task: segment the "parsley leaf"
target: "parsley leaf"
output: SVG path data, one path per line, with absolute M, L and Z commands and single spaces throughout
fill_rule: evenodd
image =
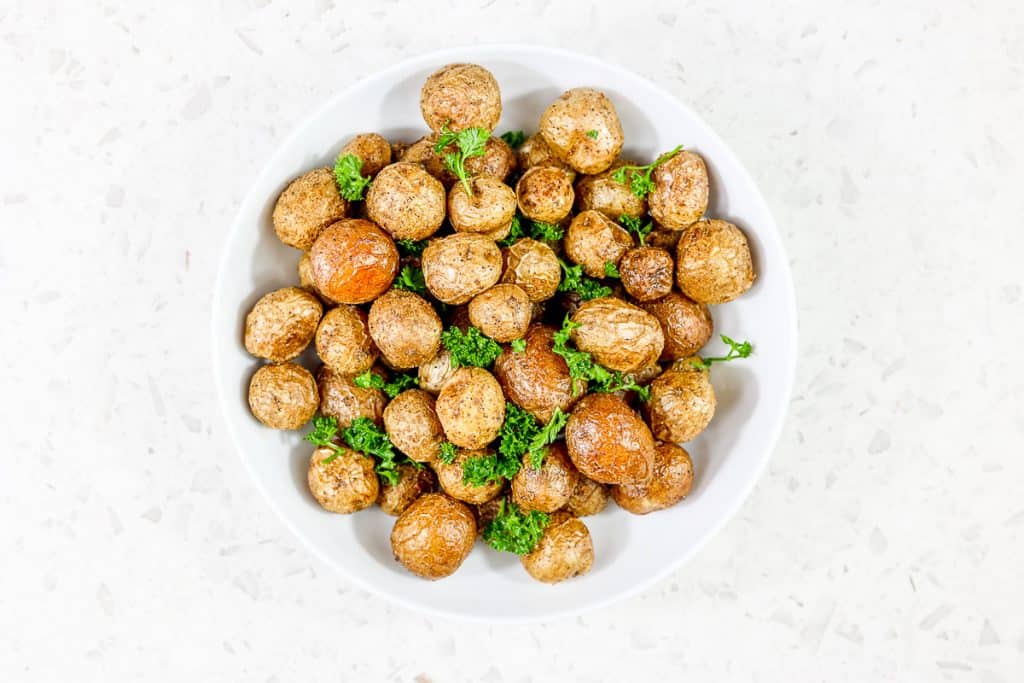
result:
M 368 370 L 363 373 L 353 378 L 353 382 L 356 386 L 366 389 L 378 389 L 383 391 L 389 398 L 393 398 L 406 389 L 411 387 L 418 386 L 419 381 L 417 376 L 410 373 L 398 373 L 391 382 L 386 382 L 382 377 L 371 370 Z
M 619 216 L 619 221 L 628 231 L 637 235 L 640 246 L 644 246 L 647 237 L 653 228 L 653 224 L 650 220 L 646 224 L 642 224 L 640 218 L 626 214 Z
M 406 265 L 402 267 L 398 276 L 393 283 L 394 288 L 413 292 L 422 295 L 427 293 L 427 289 L 424 276 L 422 269 L 410 265 Z
M 654 188 L 654 184 L 651 178 L 653 172 L 656 167 L 675 156 L 683 149 L 683 145 L 679 145 L 672 150 L 662 154 L 652 163 L 645 166 L 624 165 L 615 170 L 611 176 L 614 181 L 624 184 L 628 183 L 633 194 L 641 198 L 646 197 Z
M 611 371 L 594 362 L 590 354 L 569 346 L 572 330 L 580 326 L 566 316 L 561 329 L 554 334 L 552 351 L 561 356 L 567 364 L 572 382 L 572 391 L 576 392 L 576 380 L 583 379 L 588 380 L 588 388 L 595 392 L 610 393 L 622 390 L 630 390 L 636 392 L 639 398 L 646 402 L 649 398 L 649 388 L 624 379 L 619 371 Z
M 473 486 L 485 486 L 493 482 L 513 478 L 520 468 L 521 460 L 509 458 L 499 453 L 493 453 L 469 458 L 463 462 L 463 483 Z
M 521 130 L 515 131 L 508 131 L 499 136 L 513 149 L 517 149 L 524 143 L 527 138 L 525 132 Z
M 337 157 L 334 167 L 334 177 L 340 193 L 343 198 L 349 201 L 363 200 L 366 187 L 371 183 L 370 177 L 361 175 L 363 160 L 351 153 Z
M 595 140 L 598 139 L 599 135 L 599 131 L 595 129 L 591 129 L 593 130 L 588 130 L 586 133 L 587 137 L 588 137 Z
M 541 431 L 537 421 L 531 414 L 513 403 L 507 401 L 505 419 L 500 430 L 498 452 L 512 461 L 519 463 L 524 453 L 529 449 L 533 438 Z
M 612 293 L 611 288 L 603 285 L 598 281 L 583 274 L 581 265 L 569 266 L 564 260 L 558 259 L 564 275 L 556 291 L 563 292 L 577 292 L 583 301 L 608 296 Z
M 440 444 L 439 460 L 445 464 L 452 464 L 455 460 L 457 456 L 457 447 L 452 443 L 448 441 L 445 441 Z
M 526 347 L 526 340 L 522 338 L 518 339 L 512 340 L 511 345 L 513 352 L 517 353 L 521 353 L 525 351 Z
M 321 460 L 321 464 L 327 464 L 331 462 L 346 450 L 334 442 L 338 432 L 338 424 L 335 418 L 322 415 L 316 415 L 313 419 L 313 430 L 305 435 L 303 439 L 319 447 L 327 447 L 334 451 L 331 455 Z
M 753 345 L 748 341 L 738 342 L 723 334 L 721 337 L 722 341 L 730 347 L 727 356 L 692 359 L 690 362 L 693 367 L 704 370 L 710 368 L 712 364 L 731 361 L 737 358 L 747 358 L 753 353 Z
M 620 278 L 620 273 L 616 264 L 610 261 L 605 261 L 604 268 L 605 276 L 611 278 Z
M 483 530 L 483 540 L 496 550 L 523 555 L 533 551 L 543 535 L 545 528 L 550 521 L 550 515 L 537 511 L 523 512 L 513 503 L 502 500 L 496 516 Z
M 379 459 L 374 470 L 382 479 L 393 485 L 397 484 L 399 480 L 398 464 L 396 460 L 397 454 L 387 434 L 368 417 L 358 417 L 342 433 L 342 438 L 351 449 Z
M 470 326 L 464 334 L 458 327 L 451 327 L 441 333 L 441 342 L 449 352 L 452 367 L 472 366 L 486 368 L 490 367 L 502 352 L 502 347 L 495 341 L 485 336 L 476 327 Z
M 543 241 L 557 241 L 563 238 L 565 230 L 561 227 L 557 225 L 538 221 L 532 221 L 531 236 L 535 239 Z
M 509 247 L 517 241 L 526 235 L 522 225 L 522 220 L 518 212 L 512 219 L 510 230 L 507 236 L 501 240 L 497 241 L 497 245 L 502 248 Z
M 469 179 L 469 175 L 465 168 L 465 160 L 474 157 L 483 156 L 490 136 L 489 132 L 483 128 L 475 127 L 466 128 L 456 132 L 450 130 L 447 122 L 443 127 L 433 151 L 439 155 L 444 154 L 443 159 L 445 167 L 461 181 L 467 194 L 472 196 L 472 191 Z M 454 143 L 459 151 L 446 153 L 445 149 Z
M 557 440 L 559 434 L 566 424 L 568 416 L 556 407 L 549 422 L 535 434 L 529 443 L 528 450 L 530 457 L 530 465 L 535 470 L 540 469 L 547 451 L 547 446 Z
M 420 256 L 427 245 L 427 240 L 416 241 L 407 239 L 394 240 L 397 247 L 402 256 L 411 257 Z

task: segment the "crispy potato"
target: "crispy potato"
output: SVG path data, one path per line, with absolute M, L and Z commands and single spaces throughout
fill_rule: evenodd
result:
M 693 470 L 691 458 L 685 449 L 673 443 L 657 442 L 654 465 L 654 474 L 649 482 L 632 485 L 620 485 L 611 487 L 611 496 L 620 507 L 634 514 L 640 515 L 668 508 L 680 502 L 690 491 L 693 480 Z
M 503 250 L 505 266 L 501 281 L 518 285 L 533 302 L 543 302 L 553 297 L 561 280 L 561 268 L 554 250 L 546 243 L 529 238 L 522 238 Z
M 320 412 L 324 415 L 335 418 L 341 430 L 347 427 L 358 417 L 368 417 L 379 425 L 382 421 L 382 416 L 386 401 L 384 393 L 378 389 L 364 389 L 355 385 L 352 376 L 336 372 L 327 366 L 322 366 L 317 374 L 317 385 L 320 396 Z M 374 373 L 384 376 L 383 372 L 375 367 Z
M 566 510 L 578 517 L 588 516 L 597 514 L 604 509 L 610 496 L 608 485 L 597 482 L 580 474 L 572 494 L 566 506 Z
M 592 175 L 603 172 L 615 162 L 623 146 L 624 138 L 618 115 L 610 99 L 602 92 L 588 88 L 575 88 L 565 92 L 543 112 L 540 123 L 540 132 L 551 151 L 578 172 Z
M 349 210 L 348 202 L 340 196 L 331 168 L 318 168 L 299 177 L 290 183 L 280 195 L 273 209 L 272 218 L 275 233 L 284 244 L 305 251 L 309 250 L 321 231 L 329 225 L 346 217 Z
M 342 305 L 328 311 L 324 316 L 316 332 L 315 341 L 317 353 L 323 363 L 339 373 L 355 375 L 364 372 L 373 366 L 379 356 L 379 352 L 369 332 L 366 313 L 354 306 Z
M 391 532 L 391 544 L 394 555 L 409 571 L 424 578 L 433 580 L 445 577 L 455 572 L 472 550 L 477 532 L 475 516 L 468 506 L 443 494 L 429 493 L 418 497 L 398 518 Z
M 750 250 L 746 237 L 740 229 L 727 221 L 717 220 L 707 220 L 697 222 L 685 230 L 677 246 L 676 280 L 681 291 L 696 302 L 707 304 L 720 304 L 734 300 L 751 288 L 755 278 Z
M 435 410 L 435 400 L 433 395 L 420 389 L 409 389 L 399 394 L 387 404 L 383 411 L 383 423 L 389 438 L 396 448 L 411 459 L 419 462 L 430 463 L 438 457 L 444 437 L 443 429 Z
M 432 394 L 438 394 L 457 369 L 452 366 L 449 352 L 442 347 L 432 359 L 418 367 L 418 379 L 420 388 Z
M 618 267 L 622 284 L 627 293 L 636 300 L 641 302 L 654 300 L 668 295 L 672 290 L 674 282 L 674 262 L 670 253 L 660 247 L 642 246 L 627 251 L 619 262 Z
M 516 153 L 518 166 L 524 172 L 530 168 L 537 166 L 551 166 L 562 169 L 568 172 L 571 179 L 575 179 L 577 173 L 569 165 L 555 156 L 539 133 L 535 133 L 525 140 Z
M 591 569 L 594 559 L 593 545 L 589 531 L 584 523 L 567 512 L 559 511 L 553 515 L 534 551 L 520 557 L 523 566 L 534 579 L 546 583 L 555 583 L 587 573 Z
M 376 133 L 365 133 L 354 136 L 339 152 L 339 157 L 351 154 L 362 160 L 361 175 L 374 177 L 385 167 L 391 163 L 392 155 L 391 145 L 384 137 Z
M 248 396 L 248 401 L 252 413 L 263 425 L 276 429 L 298 429 L 308 422 L 316 412 L 319 404 L 319 397 L 316 384 L 308 370 L 296 364 L 288 362 L 279 364 L 264 365 L 257 369 L 250 381 Z
M 708 371 L 693 367 L 687 359 L 678 361 L 650 384 L 650 397 L 643 407 L 652 431 L 657 439 L 677 443 L 687 442 L 699 435 L 709 424 L 714 414 L 717 402 Z
M 440 133 L 446 124 L 453 132 L 472 127 L 479 127 L 491 132 L 497 124 L 502 110 L 499 84 L 488 70 L 476 64 L 449 64 L 431 74 L 426 80 L 421 90 L 420 105 L 424 120 L 434 133 Z
M 622 398 L 611 394 L 593 393 L 581 399 L 570 415 L 566 424 L 565 439 L 568 452 L 573 462 L 582 474 L 598 482 L 612 484 L 644 483 L 652 476 L 655 449 L 653 436 L 650 429 L 637 413 L 630 408 Z
M 575 388 L 564 359 L 552 351 L 554 330 L 546 325 L 532 324 L 525 336 L 526 347 L 523 352 L 516 352 L 506 348 L 495 362 L 494 371 L 507 398 L 542 422 L 547 424 L 556 408 L 566 411 L 586 392 L 586 380 L 577 379 Z
M 399 255 L 394 243 L 389 236 L 371 222 L 361 219 L 346 219 L 333 224 L 324 229 L 309 251 L 314 282 L 318 291 L 340 303 L 357 304 L 372 301 L 389 288 L 398 271 Z
M 494 241 L 483 235 L 468 233 L 459 233 L 432 240 L 422 254 L 421 264 L 427 288 L 434 297 L 447 304 L 463 304 L 495 284 L 501 278 L 502 264 L 502 254 Z
M 618 160 L 607 170 L 596 175 L 583 175 L 578 178 L 575 185 L 576 205 L 578 211 L 597 210 L 615 222 L 623 215 L 638 217 L 643 216 L 647 211 L 647 199 L 635 195 L 627 184 L 617 182 L 611 177 L 616 169 L 631 162 Z
M 444 186 L 420 165 L 406 162 L 398 162 L 385 167 L 375 178 L 366 196 L 366 206 L 369 217 L 395 239 L 423 240 L 435 233 L 444 221 L 446 197 Z
M 475 367 L 463 367 L 458 369 L 440 391 L 436 403 L 436 411 L 448 440 L 463 449 L 479 449 L 485 447 L 497 437 L 505 417 L 505 400 L 499 383 L 487 370 Z
M 671 253 L 675 253 L 676 248 L 683 231 L 672 230 L 662 227 L 655 223 L 652 230 L 646 237 L 645 242 L 647 246 L 655 247 L 659 247 L 667 250 Z
M 625 372 L 633 372 L 646 367 L 657 361 L 663 351 L 664 335 L 657 319 L 642 309 L 613 296 L 589 300 L 581 304 L 571 318 L 578 326 L 572 330 L 571 339 L 578 349 L 590 353 L 596 362 L 610 369 Z
M 674 291 L 662 298 L 640 304 L 642 308 L 658 319 L 664 333 L 665 343 L 660 360 L 676 360 L 695 355 L 711 338 L 714 327 L 711 314 L 707 305 L 695 302 L 684 295 Z
M 468 305 L 468 313 L 472 324 L 484 334 L 499 342 L 506 343 L 524 336 L 530 324 L 533 311 L 531 301 L 524 290 L 513 284 L 497 284 L 473 298 Z
M 375 462 L 373 458 L 347 448 L 328 462 L 323 461 L 334 456 L 335 451 L 326 447 L 321 447 L 314 450 L 309 463 L 307 477 L 309 489 L 316 500 L 326 511 L 343 514 L 348 514 L 367 508 L 377 500 L 381 485 L 375 472 Z
M 392 485 L 385 481 L 380 484 L 380 491 L 377 502 L 382 511 L 389 515 L 399 516 L 417 499 L 421 496 L 436 490 L 436 477 L 433 471 L 427 467 L 418 467 L 410 463 L 404 463 L 398 466 L 399 479 L 397 483 Z
M 516 167 L 516 155 L 503 139 L 492 136 L 486 143 L 483 155 L 470 157 L 464 160 L 465 171 L 471 176 L 492 176 L 504 182 Z M 428 172 L 442 182 L 446 189 L 451 188 L 459 178 L 445 167 L 442 155 L 455 152 L 459 149 L 454 143 L 445 148 L 441 155 L 435 154 L 434 147 L 436 140 L 433 136 L 430 140 L 429 155 L 426 150 L 419 149 L 413 150 L 410 154 L 418 163 L 422 163 Z
M 574 262 L 582 266 L 585 274 L 595 278 L 605 278 L 605 263 L 618 264 L 621 258 L 634 244 L 632 236 L 623 228 L 598 211 L 590 210 L 578 214 L 573 218 L 565 235 L 564 244 L 566 255 Z
M 317 298 L 306 290 L 298 287 L 286 287 L 266 294 L 258 300 L 245 319 L 244 346 L 251 355 L 275 362 L 288 361 L 300 355 L 314 337 L 323 312 L 323 306 Z
M 504 481 L 497 481 L 481 486 L 477 486 L 464 482 L 464 464 L 469 459 L 487 456 L 494 452 L 489 449 L 478 449 L 474 450 L 458 449 L 456 458 L 450 465 L 438 460 L 432 463 L 442 490 L 451 497 L 471 504 L 478 505 L 494 499 L 501 491 L 504 485 Z
M 388 365 L 396 369 L 407 369 L 419 366 L 435 356 L 440 346 L 442 322 L 432 305 L 415 293 L 403 290 L 393 289 L 380 296 L 371 306 L 368 317 L 369 333 Z
M 549 166 L 536 166 L 527 170 L 520 178 L 516 186 L 516 192 L 519 208 L 529 219 L 553 224 L 557 224 L 567 217 L 573 207 L 574 193 L 571 177 L 565 170 Z
M 564 444 L 557 442 L 548 446 L 542 465 L 539 469 L 533 469 L 529 452 L 524 454 L 521 468 L 511 481 L 511 498 L 522 510 L 536 510 L 548 513 L 554 512 L 568 503 L 578 482 L 580 474 L 567 455 Z
M 683 230 L 701 218 L 708 206 L 709 184 L 705 163 L 699 155 L 690 151 L 683 151 L 655 167 L 652 176 L 654 188 L 648 196 L 649 211 L 652 217 L 663 227 L 675 230 Z
M 452 226 L 456 232 L 484 233 L 492 233 L 510 225 L 516 210 L 516 196 L 513 190 L 496 177 L 483 175 L 471 178 L 472 195 L 468 194 L 461 182 L 453 185 L 448 196 L 448 213 Z

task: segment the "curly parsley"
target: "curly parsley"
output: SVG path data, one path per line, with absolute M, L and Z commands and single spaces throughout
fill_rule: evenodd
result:
M 302 438 L 307 441 L 318 447 L 324 447 L 334 450 L 332 454 L 321 460 L 321 464 L 328 464 L 346 451 L 334 441 L 339 431 L 337 421 L 334 417 L 330 417 L 322 415 L 316 415 L 313 419 L 313 429 Z
M 521 353 L 525 351 L 527 345 L 525 339 L 520 338 L 511 341 L 511 347 L 514 353 Z
M 509 233 L 505 238 L 497 241 L 497 245 L 502 248 L 509 247 L 520 239 L 526 236 L 525 230 L 522 225 L 522 217 L 517 213 L 512 220 Z
M 463 483 L 473 486 L 485 486 L 491 483 L 513 478 L 520 468 L 521 460 L 509 458 L 499 453 L 492 452 L 485 455 L 468 458 L 463 462 Z
M 620 278 L 620 273 L 618 268 L 615 263 L 610 261 L 606 261 L 604 265 L 604 272 L 606 277 L 616 279 Z
M 683 149 L 683 145 L 679 145 L 671 151 L 661 154 L 653 163 L 643 166 L 625 165 L 615 170 L 611 176 L 614 181 L 629 185 L 630 189 L 635 196 L 642 198 L 647 196 L 654 188 L 654 184 L 651 178 L 653 172 L 656 167 L 675 156 Z
M 393 398 L 406 389 L 417 386 L 419 382 L 417 376 L 405 373 L 398 373 L 391 382 L 386 382 L 382 377 L 371 370 L 368 370 L 363 373 L 354 377 L 352 382 L 357 386 L 364 389 L 378 389 L 383 391 L 389 398 Z
M 599 135 L 599 131 L 595 129 L 591 129 L 586 132 L 586 136 L 590 138 L 595 140 L 598 139 Z
M 427 293 L 427 289 L 424 276 L 422 269 L 409 265 L 405 265 L 401 269 L 398 275 L 393 282 L 393 287 L 397 289 L 409 291 L 422 295 Z
M 547 446 L 555 442 L 567 422 L 568 416 L 556 407 L 549 422 L 536 433 L 530 441 L 527 450 L 530 457 L 530 465 L 532 469 L 536 470 L 541 468 L 544 458 L 547 453 Z
M 363 199 L 366 188 L 371 182 L 371 177 L 361 175 L 363 160 L 352 154 L 338 156 L 335 162 L 334 169 L 334 177 L 340 193 L 343 198 L 349 201 L 357 201 Z
M 559 262 L 564 273 L 556 291 L 563 292 L 576 292 L 583 301 L 608 296 L 612 293 L 611 288 L 603 285 L 597 280 L 583 274 L 581 265 L 570 266 L 560 258 Z
M 375 467 L 375 472 L 389 484 L 394 485 L 398 483 L 399 475 L 396 450 L 385 431 L 379 427 L 369 417 L 358 417 L 342 433 L 342 438 L 349 447 L 364 454 L 377 458 L 378 462 Z
M 490 136 L 487 130 L 477 127 L 466 128 L 457 132 L 451 131 L 447 123 L 443 127 L 434 149 L 435 153 L 439 155 L 444 154 L 443 159 L 446 169 L 457 177 L 461 182 L 467 194 L 472 196 L 472 191 L 469 179 L 469 175 L 465 168 L 465 161 L 470 158 L 484 155 L 487 142 Z M 444 152 L 453 142 L 456 146 L 457 152 Z
M 520 130 L 508 131 L 500 135 L 502 140 L 506 142 L 512 149 L 518 149 L 525 141 L 527 137 L 524 131 Z
M 451 327 L 441 333 L 441 341 L 444 347 L 449 351 L 451 366 L 455 368 L 466 366 L 472 366 L 486 368 L 490 367 L 502 352 L 502 347 L 495 341 L 485 336 L 476 327 L 470 326 L 464 334 L 458 327 Z
M 540 540 L 551 518 L 548 514 L 537 511 L 523 512 L 513 503 L 502 499 L 496 516 L 483 530 L 483 540 L 495 550 L 523 555 L 532 552 Z
M 571 331 L 581 325 L 566 316 L 561 329 L 553 337 L 553 352 L 561 356 L 566 362 L 573 385 L 572 390 L 576 392 L 576 380 L 587 380 L 589 389 L 596 392 L 609 393 L 625 390 L 635 391 L 642 401 L 646 402 L 649 398 L 649 387 L 637 385 L 634 381 L 625 379 L 620 372 L 609 370 L 594 362 L 590 354 L 570 346 Z
M 739 358 L 747 358 L 753 353 L 753 345 L 748 341 L 738 342 L 723 334 L 721 337 L 722 341 L 730 347 L 726 356 L 716 357 L 699 358 L 691 359 L 690 363 L 693 367 L 704 370 L 708 369 L 715 363 L 727 362 Z
M 445 441 L 440 444 L 439 459 L 443 464 L 453 464 L 457 456 L 457 447 L 452 443 L 448 441 Z
M 427 246 L 427 240 L 416 241 L 408 239 L 399 239 L 394 241 L 401 255 L 407 257 L 419 257 Z
M 649 220 L 646 224 L 642 224 L 640 218 L 626 214 L 619 216 L 619 223 L 625 227 L 630 232 L 636 235 L 640 246 L 644 246 L 646 238 L 653 229 L 653 224 Z

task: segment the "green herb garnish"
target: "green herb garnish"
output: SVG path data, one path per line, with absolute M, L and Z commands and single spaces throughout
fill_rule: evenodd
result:
M 485 455 L 468 458 L 462 463 L 463 469 L 463 483 L 479 487 L 514 477 L 520 468 L 521 460 L 509 458 L 499 453 L 492 452 Z
M 527 343 L 525 339 L 518 339 L 512 340 L 511 345 L 513 352 L 517 353 L 521 353 L 525 351 Z
M 393 282 L 392 286 L 397 289 L 410 291 L 424 296 L 428 291 L 425 282 L 425 278 L 422 269 L 409 265 L 405 265 L 401 269 L 398 275 Z
M 637 217 L 626 214 L 619 216 L 619 223 L 625 227 L 630 232 L 636 235 L 640 246 L 644 246 L 647 237 L 653 228 L 653 224 L 650 220 L 645 224 Z
M 611 176 L 614 181 L 624 184 L 628 184 L 633 194 L 638 197 L 644 198 L 655 188 L 651 176 L 656 167 L 675 156 L 682 150 L 684 146 L 680 145 L 670 151 L 662 154 L 653 163 L 643 166 L 625 165 L 615 170 Z
M 416 241 L 408 239 L 400 239 L 394 241 L 401 255 L 408 257 L 415 257 L 420 256 L 427 245 L 427 240 Z
M 599 131 L 595 129 L 591 129 L 586 132 L 586 136 L 592 139 L 596 140 L 599 136 Z
M 442 332 L 441 341 L 445 348 L 449 351 L 451 366 L 455 368 L 466 366 L 489 368 L 503 351 L 500 344 L 482 334 L 476 327 L 470 326 L 464 334 L 458 327 L 452 327 Z
M 483 540 L 496 550 L 524 555 L 533 551 L 543 535 L 545 528 L 550 521 L 550 515 L 537 511 L 523 512 L 513 503 L 502 500 L 496 516 L 484 529 Z
M 465 161 L 470 158 L 484 155 L 487 142 L 490 136 L 487 130 L 477 127 L 466 128 L 457 132 L 451 131 L 447 123 L 443 127 L 434 149 L 435 153 L 439 155 L 444 154 L 443 159 L 445 167 L 460 180 L 467 194 L 472 196 L 472 191 L 469 179 L 469 175 L 465 168 Z M 458 151 L 445 153 L 445 149 L 449 147 L 453 142 L 456 146 Z
M 626 381 L 620 372 L 609 370 L 594 362 L 590 354 L 570 346 L 571 331 L 580 325 L 566 316 L 561 329 L 553 336 L 553 352 L 561 356 L 567 364 L 572 382 L 572 390 L 575 394 L 577 380 L 587 380 L 589 389 L 596 392 L 610 393 L 622 390 L 633 390 L 641 400 L 646 402 L 649 398 L 649 388 L 638 385 L 632 381 Z
M 526 234 L 522 225 L 522 220 L 518 212 L 513 218 L 511 223 L 510 230 L 507 236 L 501 240 L 497 241 L 497 245 L 502 248 L 509 247 L 517 241 L 527 235 Z
M 393 398 L 406 389 L 412 387 L 418 386 L 419 381 L 417 376 L 410 373 L 398 373 L 391 382 L 386 382 L 382 377 L 371 370 L 368 370 L 363 373 L 353 378 L 353 383 L 357 386 L 364 389 L 378 389 L 383 391 L 389 398 Z
M 535 239 L 543 241 L 556 241 L 562 239 L 564 235 L 564 229 L 558 225 L 537 221 L 532 221 L 531 236 Z
M 564 275 L 558 286 L 558 292 L 576 292 L 583 301 L 608 296 L 612 293 L 611 288 L 603 285 L 597 280 L 583 274 L 581 265 L 569 266 L 564 260 L 558 259 Z
M 320 461 L 323 465 L 331 462 L 346 450 L 334 441 L 338 433 L 338 426 L 336 418 L 322 415 L 315 415 L 312 421 L 313 425 L 313 429 L 304 436 L 304 440 L 309 442 L 318 447 L 326 447 L 332 449 L 333 453 Z
M 605 276 L 611 278 L 620 278 L 620 273 L 618 268 L 615 263 L 609 261 L 605 261 L 604 268 Z
M 513 149 L 517 149 L 524 143 L 527 138 L 525 132 L 521 130 L 515 131 L 508 131 L 499 136 Z
M 690 363 L 693 367 L 704 370 L 710 368 L 712 364 L 726 362 L 739 358 L 747 358 L 752 354 L 753 348 L 750 341 L 737 342 L 724 334 L 721 337 L 722 341 L 730 347 L 726 356 L 716 357 L 697 358 L 691 359 Z
M 359 417 L 352 421 L 351 425 L 342 432 L 342 438 L 350 448 L 378 459 L 374 470 L 382 479 L 393 485 L 397 484 L 399 479 L 398 464 L 396 460 L 397 454 L 393 445 L 385 432 L 368 417 Z
M 371 182 L 371 177 L 361 175 L 363 160 L 352 154 L 338 156 L 335 162 L 334 169 L 334 177 L 341 196 L 348 201 L 355 201 L 363 199 L 366 188 Z
M 529 442 L 528 449 L 530 460 L 530 466 L 535 470 L 540 469 L 548 450 L 547 446 L 555 442 L 569 417 L 556 407 L 548 423 L 538 430 Z
M 439 459 L 443 464 L 453 464 L 457 456 L 457 447 L 452 443 L 448 441 L 443 441 L 440 446 Z

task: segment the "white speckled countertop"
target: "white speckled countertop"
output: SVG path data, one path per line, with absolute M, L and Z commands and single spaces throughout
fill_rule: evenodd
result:
M 1024 20 L 1019 3 L 659 2 L 437 2 L 44 2 L 8 0 L 0 5 L 0 131 L 0 388 L 0 681 L 593 681 L 604 680 L 905 681 L 944 680 L 1012 683 L 1024 679 L 1024 362 L 1024 229 Z M 247 479 L 222 427 L 209 370 L 208 322 L 211 287 L 227 227 L 246 188 L 282 137 L 323 99 L 366 73 L 438 46 L 488 41 L 536 41 L 596 54 L 645 74 L 690 104 L 730 143 L 757 179 L 783 231 L 797 285 L 801 332 L 800 363 L 790 417 L 767 472 L 737 517 L 688 566 L 638 598 L 566 622 L 490 628 L 424 618 L 365 595 L 315 561 L 284 529 Z

